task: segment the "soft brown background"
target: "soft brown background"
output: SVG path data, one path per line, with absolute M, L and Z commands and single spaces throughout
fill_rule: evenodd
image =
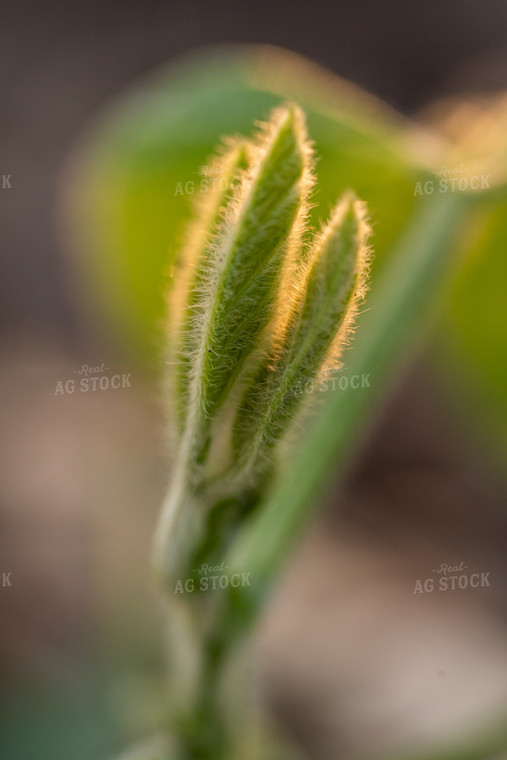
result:
M 2 431 L 0 572 L 12 571 L 12 588 L 0 588 L 0 683 L 4 689 L 5 745 L 9 760 L 31 760 L 35 755 L 25 736 L 32 732 L 38 758 L 97 760 L 128 735 L 142 735 L 156 721 L 163 646 L 162 614 L 150 581 L 147 559 L 151 531 L 170 470 L 157 394 L 134 370 L 131 390 L 55 397 L 56 382 L 70 378 L 81 365 L 106 363 L 115 372 L 131 372 L 114 347 L 83 329 L 83 315 L 73 306 L 73 284 L 60 236 L 56 212 L 62 173 L 75 143 L 107 102 L 156 65 L 194 48 L 221 42 L 266 42 L 284 46 L 310 57 L 411 114 L 441 95 L 478 89 L 495 90 L 507 87 L 507 4 L 488 0 L 290 3 L 256 2 L 92 2 L 13 3 L 3 7 L 0 29 L 1 125 L 0 174 L 12 174 L 12 190 L 0 190 L 2 269 L 0 281 Z M 507 517 L 504 480 L 488 467 L 473 441 L 465 440 L 430 369 L 427 352 L 393 390 L 342 489 L 335 488 L 287 572 L 259 632 L 258 653 L 267 698 L 274 711 L 314 757 L 327 758 L 358 754 L 376 755 L 391 748 L 451 738 L 507 710 L 506 559 Z M 491 573 L 491 589 L 421 597 L 412 595 L 416 578 L 426 578 L 442 561 L 460 563 Z

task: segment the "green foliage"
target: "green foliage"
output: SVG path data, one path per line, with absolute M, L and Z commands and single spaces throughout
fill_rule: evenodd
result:
M 171 596 L 171 644 L 179 654 L 172 681 L 181 697 L 172 714 L 172 730 L 192 760 L 211 760 L 237 757 L 239 734 L 252 728 L 231 726 L 219 696 L 226 688 L 228 663 L 241 627 L 223 618 L 225 598 L 219 593 L 209 602 L 196 591 L 185 598 L 173 598 L 181 580 L 193 576 L 201 564 L 217 565 L 252 512 L 261 509 L 268 488 L 286 454 L 289 431 L 307 412 L 311 394 L 306 382 L 332 370 L 345 346 L 358 305 L 364 294 L 368 261 L 366 208 L 349 192 L 334 209 L 327 225 L 312 240 L 306 225 L 314 164 L 302 112 L 293 105 L 277 110 L 252 143 L 240 142 L 213 161 L 219 175 L 235 181 L 231 188 L 212 195 L 207 204 L 200 204 L 199 217 L 184 247 L 172 288 L 170 331 L 172 405 L 179 423 L 176 464 L 155 540 L 155 564 L 158 575 Z M 185 660 L 181 653 L 187 651 L 192 640 L 193 649 Z M 241 611 L 235 600 L 230 610 Z M 208 694 L 216 695 L 211 705 Z
M 446 353 L 465 388 L 470 378 L 480 379 L 480 409 L 504 404 L 502 362 L 496 364 L 488 337 L 501 342 L 499 255 L 503 257 L 505 196 L 454 194 L 414 198 L 414 187 L 444 155 L 383 107 L 290 54 L 256 49 L 224 52 L 183 65 L 170 76 L 161 75 L 149 92 L 140 91 L 113 113 L 86 154 L 76 206 L 92 278 L 104 308 L 142 367 L 155 360 L 155 325 L 162 321 L 167 274 L 171 273 L 169 362 L 171 403 L 178 456 L 156 538 L 155 565 L 169 595 L 169 624 L 173 655 L 171 682 L 178 699 L 169 724 L 181 742 L 176 753 L 197 760 L 236 759 L 250 735 L 249 709 L 243 709 L 244 688 L 230 675 L 238 644 L 254 620 L 318 493 L 332 473 L 343 471 L 378 402 L 425 333 L 424 328 L 448 279 L 453 252 L 469 229 L 473 252 L 453 292 L 449 319 L 438 331 L 445 345 L 447 332 L 454 342 Z M 320 394 L 323 407 L 312 416 L 311 385 L 337 368 L 366 285 L 368 228 L 363 205 L 348 191 L 334 208 L 335 198 L 351 187 L 367 202 L 375 233 L 376 256 L 367 313 L 357 315 L 358 333 L 347 359 L 347 372 L 372 377 L 371 387 L 347 392 Z M 251 587 L 174 599 L 174 582 L 193 573 L 201 563 L 219 564 L 224 558 L 230 572 L 247 572 L 255 579 Z M 251 122 L 288 99 L 303 104 L 314 143 L 310 149 L 301 113 L 295 105 L 280 110 L 253 141 L 228 140 L 201 176 L 207 190 L 201 193 L 197 167 L 204 165 L 222 133 L 249 133 Z M 200 200 L 197 216 L 185 232 L 193 199 L 184 193 L 189 180 Z M 311 239 L 308 221 L 318 228 L 318 218 L 330 209 L 329 222 Z M 309 206 L 316 157 L 318 170 L 315 195 L 320 205 Z M 294 432 L 305 424 L 305 435 L 296 446 Z M 266 757 L 268 750 L 251 751 L 251 758 Z M 247 716 L 235 726 L 230 714 Z
M 369 230 L 363 205 L 349 193 L 335 209 L 326 227 L 310 241 L 305 226 L 313 177 L 313 160 L 301 111 L 293 106 L 277 110 L 254 142 L 235 147 L 213 163 L 221 176 L 238 179 L 231 190 L 214 195 L 200 209 L 201 221 L 196 223 L 183 252 L 179 270 L 186 276 L 173 282 L 172 289 L 177 306 L 173 308 L 170 366 L 178 381 L 172 384 L 173 406 L 179 420 L 184 420 L 179 437 L 176 470 L 157 536 L 157 563 L 162 577 L 171 584 L 182 569 L 192 573 L 200 562 L 213 562 L 233 535 L 236 525 L 260 500 L 284 448 L 279 445 L 307 406 L 308 382 L 335 366 L 348 337 L 359 300 L 363 297 L 368 260 L 366 240 Z M 247 154 L 247 169 L 237 172 Z
M 303 211 L 305 169 L 304 142 L 299 135 L 303 126 L 295 127 L 300 114 L 293 110 L 282 113 L 279 128 L 268 132 L 268 140 L 257 160 L 252 159 L 252 167 L 224 212 L 224 223 L 215 236 L 208 232 L 211 243 L 204 253 L 209 276 L 203 284 L 197 314 L 191 316 L 195 325 L 197 351 L 193 369 L 189 404 L 194 407 L 206 430 L 254 349 L 268 338 L 269 326 L 274 320 L 282 274 L 297 242 L 290 233 L 296 219 Z M 197 451 L 198 460 L 202 452 Z
M 363 208 L 350 193 L 335 209 L 328 224 L 315 239 L 304 259 L 302 285 L 295 294 L 295 302 L 288 314 L 287 327 L 277 346 L 276 356 L 268 355 L 247 392 L 238 414 L 235 445 L 242 450 L 241 458 L 253 467 L 269 458 L 272 449 L 293 419 L 301 397 L 317 377 L 329 372 L 336 364 L 348 335 L 358 302 L 364 291 L 368 260 L 367 237 L 369 229 L 365 221 Z
M 426 201 L 413 193 L 417 182 L 436 179 L 432 173 L 444 163 L 451 165 L 469 164 L 470 143 L 456 161 L 448 157 L 445 143 L 394 114 L 388 107 L 294 54 L 272 48 L 239 46 L 195 53 L 147 80 L 114 105 L 87 136 L 73 174 L 70 213 L 80 283 L 86 283 L 94 300 L 93 312 L 102 331 L 109 334 L 137 368 L 157 372 L 163 344 L 166 278 L 182 244 L 195 197 L 205 200 L 213 191 L 213 176 L 197 174 L 223 134 L 247 133 L 253 120 L 265 118 L 269 110 L 285 100 L 297 100 L 305 110 L 318 162 L 318 206 L 309 212 L 315 227 L 339 194 L 351 187 L 367 202 L 375 235 L 375 260 L 372 274 L 383 269 L 413 210 Z M 507 447 L 505 377 L 501 306 L 503 294 L 490 298 L 491 288 L 501 289 L 502 277 L 492 276 L 503 269 L 505 241 L 505 199 L 490 197 L 477 213 L 470 212 L 470 233 L 463 237 L 463 245 L 470 253 L 439 330 L 452 400 L 466 410 L 466 423 L 495 445 L 503 460 Z M 492 177 L 503 163 L 503 138 L 487 130 L 484 156 L 493 152 Z M 493 113 L 499 132 L 505 134 L 505 110 Z M 471 122 L 470 133 L 478 133 Z
M 286 101 L 296 101 L 304 108 L 313 142 L 318 180 L 317 205 L 309 211 L 313 226 L 328 215 L 337 197 L 352 186 L 359 197 L 367 201 L 375 231 L 376 267 L 380 268 L 414 203 L 415 181 L 425 178 L 430 164 L 426 140 L 418 141 L 414 127 L 384 105 L 294 54 L 272 48 L 245 46 L 207 50 L 191 56 L 163 70 L 113 105 L 88 134 L 76 161 L 70 199 L 71 234 L 74 240 L 81 283 L 87 282 L 102 329 L 114 334 L 115 342 L 140 369 L 157 369 L 162 346 L 167 274 L 181 249 L 196 199 L 206 202 L 215 185 L 209 171 L 199 175 L 199 168 L 210 164 L 209 157 L 224 134 L 248 134 L 254 121 L 266 118 L 271 109 Z
M 246 145 L 238 144 L 213 164 L 209 173 L 212 178 L 219 181 L 201 204 L 200 212 L 194 222 L 173 276 L 177 284 L 172 289 L 170 300 L 169 317 L 171 324 L 168 337 L 170 348 L 170 367 L 174 368 L 172 372 L 174 385 L 173 390 L 175 397 L 180 399 L 178 411 L 178 417 L 184 422 L 188 400 L 187 392 L 191 379 L 191 358 L 199 350 L 201 329 L 195 323 L 203 320 L 201 296 L 204 288 L 210 285 L 213 274 L 210 264 L 213 257 L 209 255 L 208 246 L 219 228 L 224 209 L 231 196 L 231 191 L 235 183 L 239 181 L 241 171 L 247 169 Z
M 464 196 L 449 195 L 444 200 L 429 198 L 411 221 L 385 272 L 374 282 L 368 300 L 368 309 L 359 319 L 357 335 L 347 360 L 347 369 L 352 374 L 371 376 L 372 382 L 362 389 L 336 392 L 329 389 L 323 402 L 325 413 L 317 415 L 303 438 L 272 485 L 261 510 L 243 528 L 225 558 L 232 571 L 249 571 L 258 579 L 250 600 L 242 599 L 247 616 L 256 614 L 259 602 L 270 586 L 308 515 L 309 507 L 332 474 L 336 478 L 347 465 L 355 446 L 379 401 L 390 387 L 399 369 L 417 349 L 426 334 L 428 319 L 433 315 L 449 281 L 460 225 L 470 205 Z M 242 596 L 249 596 L 248 588 Z
M 481 444 L 478 449 L 489 465 L 496 461 L 499 473 L 504 473 L 507 454 L 507 343 L 505 337 L 505 284 L 507 280 L 507 201 L 491 199 L 478 206 L 467 220 L 463 237 L 465 252 L 463 263 L 455 278 L 446 307 L 446 329 L 439 337 L 439 356 L 450 398 L 458 410 L 465 409 L 469 414 L 461 415 L 462 423 L 470 437 L 475 437 Z

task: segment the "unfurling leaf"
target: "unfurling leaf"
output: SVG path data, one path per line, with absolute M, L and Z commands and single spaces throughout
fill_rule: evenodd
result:
M 308 398 L 313 382 L 335 368 L 349 336 L 358 304 L 364 296 L 368 271 L 369 251 L 367 244 L 369 228 L 366 222 L 364 205 L 349 192 L 332 212 L 329 222 L 315 238 L 305 259 L 306 271 L 302 276 L 299 299 L 292 311 L 274 359 L 265 363 L 249 389 L 238 414 L 235 433 L 240 458 L 250 467 L 269 458 L 272 448 L 286 431 Z
M 212 165 L 211 173 L 222 180 L 202 203 L 182 255 L 180 276 L 175 278 L 171 300 L 171 354 L 173 406 L 178 411 L 179 451 L 173 481 L 157 533 L 156 560 L 163 578 L 171 582 L 177 572 L 195 571 L 195 564 L 219 558 L 244 516 L 259 505 L 284 448 L 288 431 L 308 410 L 311 382 L 332 371 L 348 341 L 358 304 L 365 293 L 368 264 L 366 209 L 350 192 L 337 205 L 324 228 L 310 240 L 306 225 L 310 195 L 314 182 L 312 150 L 308 140 L 302 111 L 295 105 L 277 109 L 254 141 L 231 141 Z

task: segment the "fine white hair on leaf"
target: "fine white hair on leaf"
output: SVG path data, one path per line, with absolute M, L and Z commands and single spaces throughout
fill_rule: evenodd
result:
M 286 456 L 294 431 L 300 429 L 319 395 L 313 385 L 323 381 L 341 365 L 341 356 L 351 341 L 356 319 L 367 289 L 370 255 L 368 240 L 370 234 L 366 206 L 348 190 L 318 232 L 311 231 L 308 222 L 315 179 L 313 146 L 308 138 L 304 115 L 297 105 L 289 104 L 275 109 L 251 140 L 237 137 L 224 140 L 217 154 L 201 171 L 211 185 L 196 204 L 196 216 L 187 233 L 169 297 L 169 393 L 175 410 L 178 451 L 174 479 L 156 536 L 157 564 L 166 580 L 185 564 L 190 571 L 197 558 L 212 558 L 242 516 L 257 505 L 279 463 Z M 177 538 L 176 559 L 167 550 L 171 534 Z M 223 537 L 217 533 L 217 524 L 225 528 Z

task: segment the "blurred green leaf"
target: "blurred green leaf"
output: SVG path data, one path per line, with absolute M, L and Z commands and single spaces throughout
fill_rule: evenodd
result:
M 507 201 L 500 200 L 477 207 L 468 224 L 467 246 L 463 264 L 456 276 L 443 322 L 440 344 L 440 357 L 445 370 L 446 385 L 453 402 L 462 412 L 462 418 L 469 431 L 478 433 L 482 442 L 489 441 L 486 454 L 498 458 L 498 464 L 505 466 L 507 451 L 507 344 L 505 322 L 507 267 Z

